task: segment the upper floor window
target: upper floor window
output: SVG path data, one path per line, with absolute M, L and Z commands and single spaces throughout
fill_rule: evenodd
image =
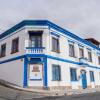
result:
M 69 56 L 74 57 L 75 57 L 75 55 L 74 44 L 69 44 Z
M 30 46 L 33 47 L 37 47 L 35 48 L 42 47 L 42 35 L 43 31 L 31 31 L 29 32 L 30 38 Z
M 59 41 L 59 39 L 54 37 L 52 37 L 52 51 L 56 52 L 60 52 Z
M 84 58 L 84 49 L 83 48 L 79 48 L 79 50 L 80 58 Z
M 2 44 L 1 47 L 0 57 L 2 57 L 6 56 L 6 43 L 4 44 Z
M 61 69 L 59 65 L 52 65 L 52 80 L 55 81 L 60 81 L 61 79 Z
M 89 49 L 88 51 L 88 61 L 91 62 L 92 62 L 92 53 Z
M 74 68 L 70 68 L 70 73 L 71 81 L 77 81 L 77 76 L 76 69 Z
M 93 82 L 94 82 L 94 72 L 92 71 L 90 71 L 90 81 Z
M 98 56 L 98 63 L 100 66 L 100 56 Z
M 42 47 L 42 37 L 40 36 L 31 36 L 31 47 Z
M 12 40 L 12 44 L 11 53 L 15 53 L 19 51 L 19 38 L 16 38 Z

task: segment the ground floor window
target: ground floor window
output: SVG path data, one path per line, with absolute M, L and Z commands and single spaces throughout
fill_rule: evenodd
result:
M 94 72 L 92 71 L 90 71 L 90 81 L 93 82 L 94 82 Z
M 52 80 L 55 81 L 60 81 L 61 79 L 61 70 L 60 65 L 54 65 L 53 63 L 52 68 Z
M 70 68 L 70 73 L 71 81 L 77 81 L 77 76 L 76 69 L 74 68 Z

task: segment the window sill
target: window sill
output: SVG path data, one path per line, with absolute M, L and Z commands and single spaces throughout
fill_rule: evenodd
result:
M 70 81 L 73 82 L 78 82 L 78 80 L 74 80 L 76 81 Z
M 6 56 L 5 54 L 4 56 L 0 56 L 0 58 L 2 58 Z
M 75 56 L 70 56 L 69 54 L 69 57 L 74 58 L 78 58 Z
M 92 61 L 88 60 L 88 62 L 92 63 Z
M 60 51 L 52 50 L 52 52 L 59 53 L 60 53 Z
M 63 80 L 61 80 L 50 80 L 52 81 L 59 82 Z
M 18 53 L 20 51 L 15 51 L 13 52 L 12 50 L 11 54 Z

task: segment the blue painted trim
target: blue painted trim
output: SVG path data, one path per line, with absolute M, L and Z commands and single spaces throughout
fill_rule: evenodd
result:
M 51 35 L 53 35 L 59 38 L 61 36 L 56 33 L 55 32 L 51 32 Z
M 46 55 L 47 57 L 48 58 L 61 61 L 70 63 L 79 65 L 80 63 L 81 62 L 77 62 L 69 60 L 56 57 L 48 55 Z
M 41 81 L 43 79 L 29 79 L 32 81 Z
M 74 44 L 75 42 L 71 40 L 68 40 L 69 44 L 72 43 Z
M 25 56 L 26 55 L 22 55 L 17 57 L 12 58 L 2 61 L 0 61 L 0 64 L 6 63 L 12 61 L 24 58 Z
M 25 26 L 29 25 L 28 26 L 38 25 L 36 26 L 40 25 L 45 26 L 49 26 L 49 28 L 52 28 L 57 30 L 64 34 L 69 36 L 85 44 L 94 48 L 95 49 L 99 50 L 100 52 L 100 48 L 97 47 L 91 43 L 86 40 L 81 38 L 74 34 L 66 30 L 51 22 L 47 20 L 25 20 L 21 22 L 16 25 L 3 33 L 0 35 L 0 39 L 1 39 L 8 35 L 21 28 L 24 26 Z
M 28 62 L 28 58 L 26 56 L 24 59 L 24 78 L 23 83 L 23 87 L 27 87 L 28 86 L 27 77 L 27 72 Z
M 48 77 L 47 72 L 48 74 L 47 65 L 47 57 L 45 57 L 44 60 L 44 87 L 48 87 Z
M 97 55 L 100 56 L 100 53 L 97 52 Z
M 84 48 L 84 46 L 80 44 L 78 44 L 79 47 Z
M 89 49 L 88 47 L 87 50 L 91 51 L 90 47 Z
M 56 60 L 60 61 L 74 64 L 79 65 L 83 65 L 81 64 L 85 65 L 83 63 L 79 62 L 77 62 L 69 60 L 56 57 L 48 55 L 42 54 L 27 54 L 25 55 L 20 56 L 6 60 L 2 61 L 0 61 L 0 64 L 12 61 L 20 59 L 26 57 L 30 57 L 34 58 L 38 57 L 36 58 L 41 57 L 47 57 L 47 58 Z M 98 66 L 94 66 L 86 64 L 88 68 L 89 67 L 99 69 L 100 69 L 100 67 Z
M 45 47 L 26 47 L 26 49 L 45 49 Z

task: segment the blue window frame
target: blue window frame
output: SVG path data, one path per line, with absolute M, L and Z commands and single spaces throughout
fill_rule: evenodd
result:
M 94 72 L 92 71 L 90 71 L 90 81 L 93 82 L 94 82 Z
M 55 81 L 60 81 L 61 79 L 61 69 L 59 65 L 52 65 L 52 80 Z
M 74 68 L 70 68 L 70 73 L 71 81 L 77 81 L 77 76 L 76 69 Z

